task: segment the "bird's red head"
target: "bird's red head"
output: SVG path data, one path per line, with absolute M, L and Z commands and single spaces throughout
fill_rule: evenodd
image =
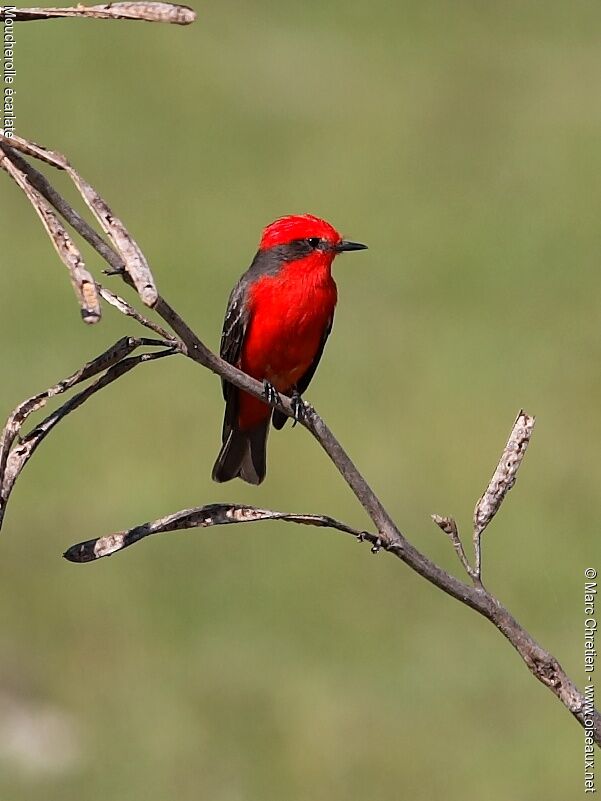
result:
M 275 246 L 287 244 L 293 241 L 312 238 L 321 238 L 335 245 L 341 240 L 341 236 L 329 223 L 324 220 L 309 214 L 302 215 L 290 215 L 279 218 L 266 227 L 263 232 L 260 244 L 260 249 L 265 250 Z
M 276 220 L 264 229 L 259 247 L 261 251 L 294 244 L 304 244 L 308 249 L 318 251 L 332 259 L 340 252 L 347 250 L 357 250 L 367 248 L 363 244 L 343 240 L 339 232 L 330 224 L 326 221 L 310 214 L 285 216 Z

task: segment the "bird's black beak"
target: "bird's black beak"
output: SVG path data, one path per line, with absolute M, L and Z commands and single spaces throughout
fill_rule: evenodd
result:
M 335 251 L 338 252 L 353 251 L 367 249 L 367 245 L 361 243 L 345 240 L 341 240 L 335 247 Z

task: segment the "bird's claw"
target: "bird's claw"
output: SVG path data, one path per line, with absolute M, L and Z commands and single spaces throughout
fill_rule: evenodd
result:
M 291 403 L 293 414 L 293 421 L 292 428 L 299 422 L 302 422 L 307 415 L 309 408 L 307 404 L 303 400 L 299 392 L 294 390 L 291 396 Z
M 267 402 L 271 405 L 277 404 L 281 404 L 281 399 L 279 394 L 275 387 L 269 381 L 265 379 L 263 382 L 263 394 Z

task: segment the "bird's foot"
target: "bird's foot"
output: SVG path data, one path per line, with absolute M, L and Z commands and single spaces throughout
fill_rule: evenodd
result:
M 277 404 L 281 404 L 281 399 L 279 394 L 275 387 L 266 379 L 264 379 L 263 384 L 263 394 L 267 402 L 271 405 Z
M 371 553 L 374 554 L 378 554 L 380 550 L 383 546 L 382 541 L 378 536 L 375 541 L 373 543 L 371 549 Z
M 300 394 L 297 390 L 293 390 L 291 397 L 291 402 L 293 413 L 293 421 L 292 428 L 299 422 L 302 422 L 306 417 L 310 409 L 309 405 L 304 402 Z

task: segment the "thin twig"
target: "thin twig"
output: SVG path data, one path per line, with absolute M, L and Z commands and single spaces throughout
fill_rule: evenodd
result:
M 195 21 L 196 15 L 192 9 L 186 6 L 160 2 L 116 2 L 102 5 L 59 8 L 28 8 L 18 9 L 13 13 L 7 12 L 5 6 L 0 12 L 0 21 L 11 17 L 16 21 L 26 21 L 72 17 L 98 19 L 124 19 L 166 23 L 181 25 L 189 25 Z
M 97 322 L 101 316 L 100 304 L 95 282 L 93 277 L 86 267 L 80 252 L 44 198 L 29 182 L 26 176 L 0 148 L 0 165 L 19 186 L 33 206 L 41 221 L 59 256 L 69 271 L 70 279 L 80 306 L 83 320 L 88 324 Z
M 444 517 L 432 513 L 431 517 L 434 522 L 449 538 L 463 567 L 469 576 L 475 581 L 478 579 L 475 571 L 470 564 L 465 553 L 459 534 L 456 521 L 450 517 Z
M 108 303 L 125 315 L 132 318 L 145 327 L 151 330 L 162 338 L 168 341 L 170 345 L 175 346 L 181 350 L 179 341 L 173 335 L 166 331 L 163 327 L 139 313 L 136 309 L 121 297 L 108 290 L 99 284 L 97 284 L 97 289 L 101 297 Z
M 285 513 L 243 505 L 223 504 L 211 504 L 191 509 L 186 509 L 127 530 L 79 543 L 68 548 L 63 556 L 70 561 L 80 563 L 91 562 L 120 551 L 144 538 L 154 534 L 222 525 L 270 520 L 278 520 L 320 527 L 327 527 L 351 534 L 361 541 L 366 540 L 376 545 L 378 541 L 377 535 L 355 529 L 328 516 L 309 514 Z

